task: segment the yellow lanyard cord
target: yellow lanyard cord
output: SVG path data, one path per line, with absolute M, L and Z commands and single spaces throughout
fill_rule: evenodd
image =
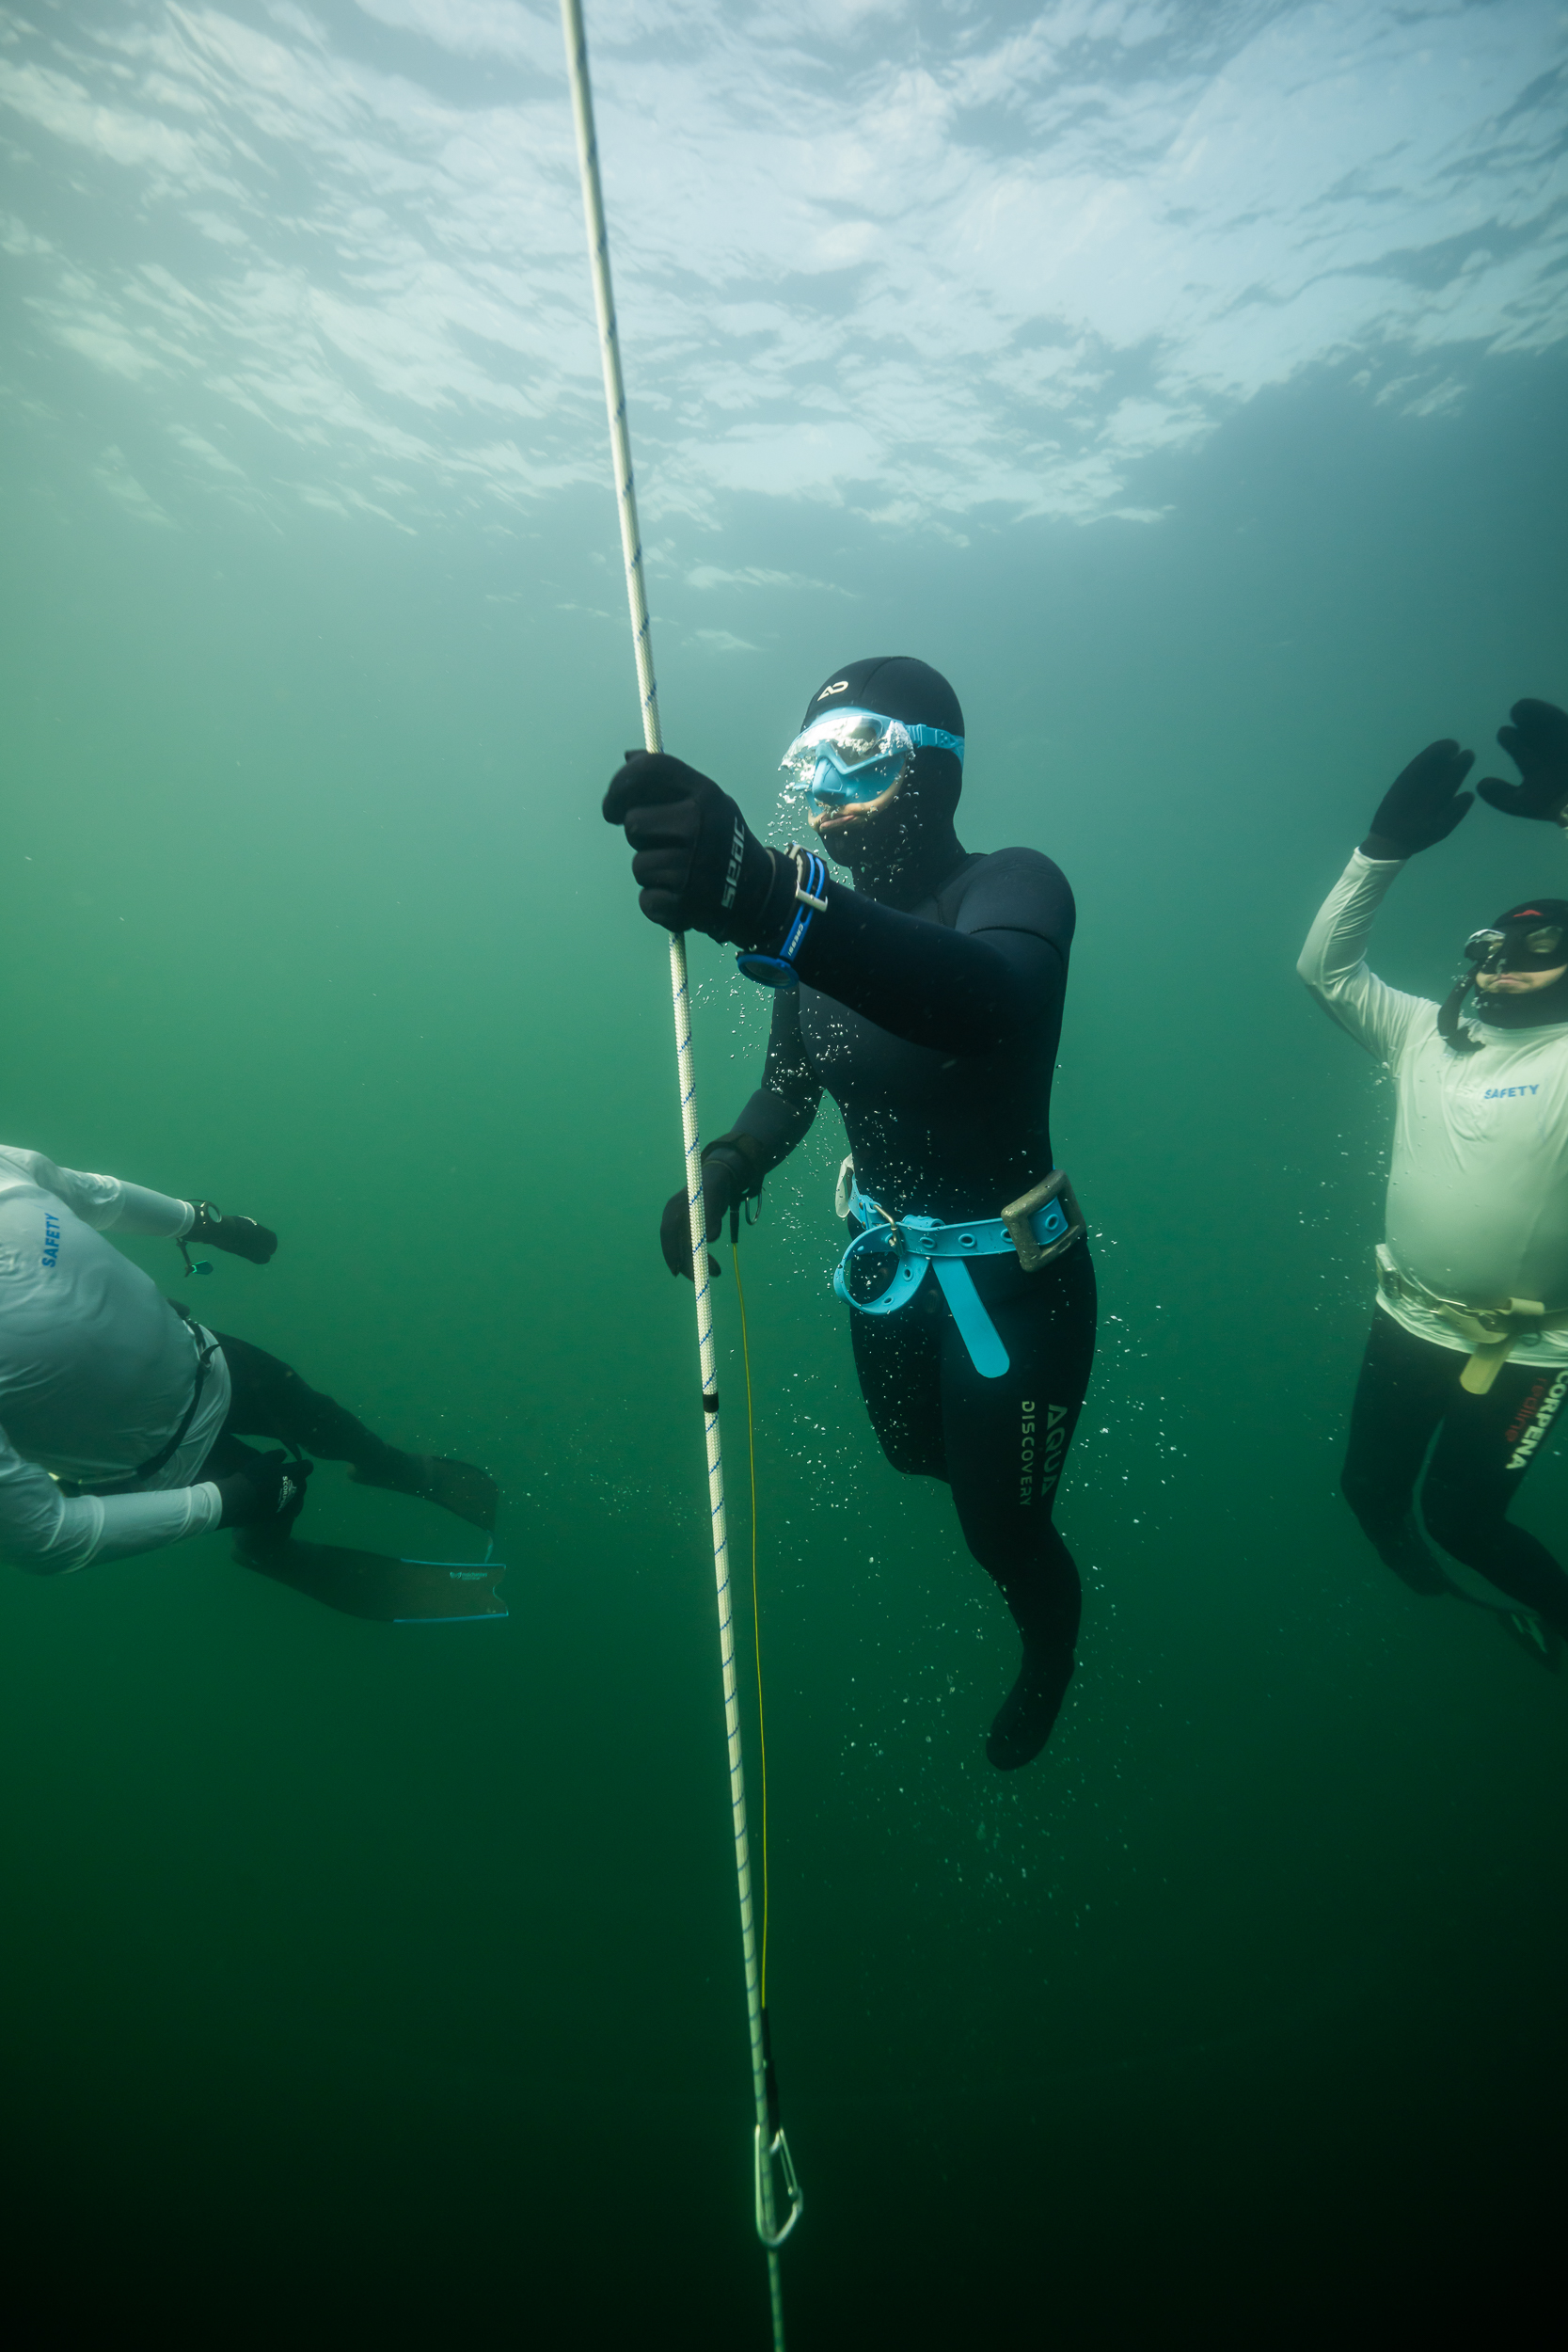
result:
M 746 1390 L 751 1496 L 751 1536 L 754 1651 L 757 1692 L 761 1796 L 761 1852 L 762 1915 L 759 1995 L 766 2010 L 768 1910 L 768 1796 L 765 1726 L 764 1723 L 757 1564 L 757 1500 L 753 1407 L 745 1300 L 736 1239 L 732 1242 L 732 1259 L 739 1308 Z

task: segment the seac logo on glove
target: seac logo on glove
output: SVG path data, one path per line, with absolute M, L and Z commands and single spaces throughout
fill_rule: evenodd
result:
M 632 869 L 644 916 L 671 930 L 702 930 L 718 941 L 747 948 L 776 945 L 790 927 L 797 879 L 792 864 L 775 857 L 752 833 L 736 804 L 717 784 L 670 755 L 631 752 L 609 787 L 602 806 L 606 821 L 622 827 L 634 852 Z

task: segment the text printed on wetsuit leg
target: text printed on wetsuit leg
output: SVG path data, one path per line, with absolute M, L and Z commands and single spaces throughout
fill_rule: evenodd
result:
M 1555 1419 L 1568 1391 L 1568 1371 L 1558 1376 L 1548 1391 L 1545 1379 L 1536 1382 L 1506 1436 L 1506 1442 L 1517 1442 L 1507 1465 L 1509 1470 L 1522 1470 L 1528 1462 L 1538 1445 Z
M 1060 1477 L 1065 1450 L 1068 1407 L 1048 1405 L 1042 1447 L 1037 1459 L 1037 1406 L 1034 1399 L 1022 1400 L 1021 1442 L 1020 1507 L 1029 1507 L 1036 1499 L 1035 1489 L 1037 1472 L 1039 1495 L 1048 1497 Z

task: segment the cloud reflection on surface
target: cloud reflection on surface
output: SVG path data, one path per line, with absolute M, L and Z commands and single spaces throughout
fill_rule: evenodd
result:
M 621 1 L 592 9 L 602 144 L 646 508 L 693 551 L 737 494 L 827 501 L 890 523 L 957 528 L 976 513 L 1153 516 L 1138 491 L 1145 459 L 1198 442 L 1242 403 L 1315 365 L 1362 361 L 1370 395 L 1418 415 L 1456 404 L 1485 353 L 1543 347 L 1562 333 L 1564 19 L 1536 0 L 1474 5 L 1159 6 L 1150 0 L 1006 8 L 790 5 L 754 13 L 699 0 L 654 8 Z M 391 523 L 525 507 L 603 469 L 595 358 L 556 9 L 497 0 L 366 0 L 329 20 L 290 4 L 248 10 L 134 3 L 10 24 L 0 44 L 0 113 L 12 165 L 3 241 L 26 322 L 11 367 L 23 405 L 60 401 L 60 354 L 156 404 L 171 479 L 145 487 L 120 458 L 98 469 L 121 507 L 161 524 L 196 486 L 279 518 L 296 499 Z

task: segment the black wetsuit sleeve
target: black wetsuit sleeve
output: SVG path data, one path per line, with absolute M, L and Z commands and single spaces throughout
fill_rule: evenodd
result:
M 798 993 L 790 990 L 776 992 L 762 1086 L 744 1105 L 732 1132 L 748 1135 L 762 1148 L 765 1173 L 784 1161 L 801 1141 L 814 1120 L 823 1089 L 808 1065 L 800 1035 Z
M 1059 868 L 1036 851 L 1019 850 L 988 856 L 963 880 L 952 926 L 891 909 L 831 880 L 826 886 L 827 911 L 815 918 L 795 960 L 802 979 L 888 1031 L 916 1044 L 962 1055 L 983 1055 L 1059 1012 L 1075 916 L 1070 890 Z

